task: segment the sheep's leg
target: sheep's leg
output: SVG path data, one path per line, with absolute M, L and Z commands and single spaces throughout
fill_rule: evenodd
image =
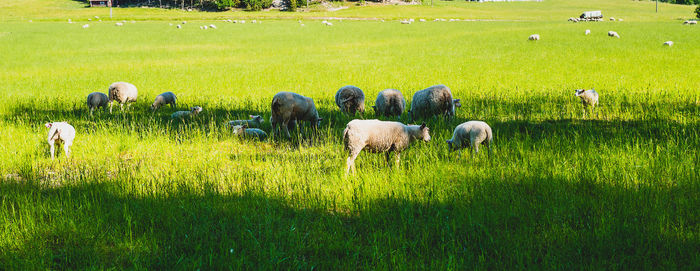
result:
M 54 143 L 53 141 L 49 141 L 50 149 L 51 158 L 53 161 L 55 157 L 54 156 Z
M 486 143 L 486 144 L 488 156 L 489 160 L 491 158 L 491 154 L 492 152 L 491 147 L 489 142 Z
M 114 101 L 110 101 L 109 104 L 109 110 L 110 114 L 112 114 L 112 110 Z
M 389 167 L 393 166 L 391 165 L 391 161 L 390 157 L 391 155 L 391 151 L 387 151 L 386 153 L 385 151 L 385 157 L 388 168 Z
M 356 173 L 356 170 L 354 162 L 358 155 L 359 155 L 359 151 L 353 151 L 351 150 L 347 159 L 346 166 L 347 164 L 346 173 L 346 177 L 349 173 L 351 169 L 353 173 Z
M 71 152 L 70 148 L 72 144 L 73 143 L 64 142 L 63 146 L 66 157 L 69 158 L 71 154 Z
M 398 169 L 400 165 L 400 152 L 396 152 L 395 157 L 395 167 Z
M 94 107 L 90 107 L 90 117 L 94 116 L 93 115 Z
M 124 112 L 124 104 L 122 103 L 120 103 L 120 108 L 121 112 Z
M 288 140 L 289 138 L 290 140 L 291 136 L 289 132 L 288 123 L 289 125 L 289 120 L 287 120 L 283 122 L 282 125 L 283 130 L 287 137 Z

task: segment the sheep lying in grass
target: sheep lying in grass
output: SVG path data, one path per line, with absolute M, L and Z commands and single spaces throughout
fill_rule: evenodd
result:
M 453 99 L 450 89 L 444 85 L 436 85 L 417 92 L 413 96 L 411 106 L 411 110 L 409 110 L 409 120 L 412 121 L 415 119 L 426 119 L 438 115 L 442 115 L 451 118 L 455 116 L 455 107 L 461 107 L 460 99 Z
M 108 92 L 110 103 L 109 105 L 110 113 L 112 113 L 112 108 L 115 101 L 120 104 L 121 111 L 125 110 L 124 109 L 124 104 L 127 104 L 127 109 L 130 105 L 129 102 L 136 102 L 138 94 L 137 88 L 132 84 L 124 82 L 117 82 L 110 85 Z
M 686 21 L 682 24 L 695 25 L 697 24 L 697 21 L 693 20 L 688 20 Z
M 252 119 L 248 120 L 233 120 L 228 122 L 226 126 L 233 127 L 234 127 L 238 125 L 246 125 L 244 126 L 251 127 L 260 128 L 264 120 L 261 115 L 250 115 L 248 116 Z
M 608 34 L 608 36 L 613 37 L 620 38 L 619 34 L 617 32 L 613 31 L 609 31 Z
M 379 117 L 380 116 L 392 117 L 396 116 L 400 117 L 405 109 L 406 105 L 405 99 L 400 91 L 395 89 L 386 89 L 378 93 L 375 103 L 373 107 L 375 112 L 375 116 Z
M 289 130 L 294 128 L 296 121 L 308 121 L 314 133 L 315 133 L 319 124 L 323 120 L 319 116 L 316 108 L 313 99 L 291 92 L 278 92 L 273 98 L 271 105 L 271 116 L 270 121 L 272 125 L 272 129 L 273 133 L 278 134 L 279 125 L 289 139 L 291 137 Z
M 171 109 L 176 107 L 176 99 L 177 99 L 175 94 L 171 92 L 166 92 L 157 96 L 151 106 L 151 110 L 154 111 L 158 110 L 161 107 L 167 104 L 171 105 Z
M 255 128 L 249 128 L 244 125 L 236 125 L 234 126 L 233 127 L 233 134 L 244 138 L 257 138 L 258 140 L 263 141 L 267 139 L 268 135 L 263 130 Z
M 663 45 L 671 47 L 669 46 L 673 46 L 674 42 L 672 41 L 666 41 Z
M 189 119 L 194 117 L 198 114 L 203 110 L 203 108 L 198 106 L 194 106 L 196 107 L 191 107 L 189 111 L 178 111 L 171 114 L 171 119 L 178 120 L 184 120 Z
M 365 96 L 361 89 L 351 85 L 342 87 L 338 90 L 335 96 L 335 100 L 336 104 L 340 109 L 343 113 L 347 114 L 354 115 L 358 112 L 361 114 L 363 114 L 365 110 L 364 105 Z
M 530 35 L 528 39 L 529 40 L 533 41 L 537 41 L 540 40 L 540 35 L 538 34 L 532 34 L 534 35 Z
M 598 104 L 598 100 L 599 96 L 597 92 L 593 89 L 589 90 L 582 89 L 578 89 L 576 90 L 575 91 L 575 96 L 580 98 L 582 103 L 584 107 L 584 117 L 589 107 L 590 107 L 593 112 Z
M 588 35 L 592 32 L 588 29 L 585 30 L 585 35 Z
M 99 92 L 93 92 L 88 95 L 87 100 L 87 105 L 90 111 L 90 116 L 92 116 L 94 110 L 101 107 L 105 109 L 109 103 L 109 99 L 107 95 L 103 93 Z
M 401 152 L 406 149 L 409 145 L 415 141 L 421 140 L 426 142 L 430 141 L 429 129 L 425 123 L 418 125 L 405 125 L 399 122 L 372 120 L 352 120 L 347 126 L 343 133 L 344 148 L 348 153 L 346 175 L 350 172 L 351 168 L 354 173 L 355 169 L 354 161 L 363 149 L 375 153 L 384 153 L 388 164 L 391 152 L 395 152 L 395 161 L 398 167 Z
M 72 146 L 76 133 L 75 128 L 66 122 L 54 122 L 52 123 L 46 123 L 44 127 L 50 128 L 47 141 L 50 147 L 51 159 L 54 160 L 54 144 L 56 140 L 63 144 L 63 146 L 66 157 L 70 157 L 71 152 L 70 147 Z
M 457 126 L 454 131 L 451 139 L 446 141 L 447 142 L 449 151 L 455 151 L 460 150 L 466 147 L 470 147 L 472 150 L 472 155 L 478 152 L 478 147 L 482 144 L 487 146 L 489 158 L 491 155 L 491 149 L 490 147 L 493 137 L 492 131 L 489 125 L 481 121 L 468 121 Z

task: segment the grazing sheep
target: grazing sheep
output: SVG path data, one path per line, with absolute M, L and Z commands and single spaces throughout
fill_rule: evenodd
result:
M 277 135 L 280 124 L 286 134 L 287 138 L 291 137 L 289 130 L 294 128 L 296 121 L 308 121 L 314 133 L 315 133 L 318 125 L 322 120 L 319 116 L 316 108 L 313 99 L 291 92 L 278 92 L 273 98 L 271 105 L 271 116 L 270 121 L 272 125 L 272 131 Z
M 375 112 L 375 116 L 379 117 L 380 116 L 392 117 L 396 116 L 400 117 L 405 109 L 406 105 L 405 99 L 400 91 L 395 89 L 386 89 L 378 93 L 375 103 L 373 107 Z
M 419 19 L 419 22 L 426 22 L 426 19 Z
M 538 34 L 532 34 L 534 35 L 530 35 L 528 39 L 528 40 L 535 41 L 540 40 L 540 35 Z
M 585 30 L 585 35 L 588 35 L 592 32 L 588 29 Z
M 50 147 L 51 159 L 54 160 L 54 144 L 57 139 L 63 146 L 66 157 L 70 157 L 71 152 L 70 147 L 72 146 L 76 133 L 75 128 L 66 122 L 55 122 L 51 123 L 46 123 L 44 127 L 50 128 L 47 140 Z
M 363 114 L 365 110 L 364 104 L 365 98 L 364 94 L 361 89 L 351 85 L 340 87 L 335 96 L 335 100 L 336 104 L 340 109 L 342 113 L 353 115 L 357 113 L 355 112 L 360 112 L 360 114 Z
M 119 22 L 118 22 L 114 24 L 116 25 L 114 26 L 123 26 L 123 23 Z
M 598 101 L 599 97 L 598 93 L 593 89 L 589 90 L 582 89 L 578 89 L 576 90 L 575 91 L 575 96 L 580 98 L 582 103 L 584 107 L 584 117 L 585 115 L 587 110 L 590 105 L 592 111 L 594 111 L 596 106 L 598 105 Z
M 218 28 L 213 24 L 209 25 L 210 28 L 214 29 Z
M 202 107 L 196 106 L 195 107 L 191 107 L 189 111 L 178 111 L 171 114 L 171 119 L 180 120 L 190 119 L 190 118 L 194 117 L 200 113 L 203 109 Z
M 621 21 L 620 22 L 625 20 L 621 19 L 623 18 L 618 18 L 617 21 Z
M 261 127 L 261 126 L 264 121 L 264 119 L 259 115 L 250 115 L 248 116 L 252 119 L 248 120 L 233 120 L 228 122 L 226 126 L 233 127 L 237 125 L 245 125 L 248 127 L 253 127 L 257 128 Z
M 138 93 L 136 87 L 132 84 L 124 82 L 117 82 L 110 85 L 108 92 L 110 103 L 110 115 L 112 112 L 113 101 L 117 101 L 120 105 L 121 111 L 124 112 L 124 104 L 127 103 L 127 110 L 130 105 L 129 102 L 136 102 Z
M 673 46 L 674 42 L 672 41 L 666 41 L 663 45 L 671 47 L 669 46 Z
M 183 21 L 182 24 L 186 24 L 187 22 L 188 21 Z
M 461 107 L 460 99 L 453 99 L 450 89 L 444 85 L 436 85 L 417 92 L 413 96 L 411 106 L 411 110 L 409 110 L 409 120 L 412 121 L 416 119 L 424 119 L 439 115 L 443 115 L 452 118 L 455 114 L 455 107 Z
M 608 36 L 613 37 L 620 38 L 619 34 L 617 32 L 613 31 L 609 31 L 608 34 Z
M 179 29 L 181 28 L 181 25 L 178 24 L 176 27 Z
M 615 18 L 614 17 L 610 17 L 609 20 L 611 21 L 615 21 Z
M 269 136 L 263 130 L 255 128 L 249 128 L 244 125 L 237 125 L 233 126 L 233 134 L 244 138 L 256 138 L 261 141 L 264 141 Z
M 176 107 L 176 99 L 177 99 L 175 94 L 171 92 L 166 92 L 157 96 L 151 106 L 151 110 L 154 111 L 167 104 L 171 105 L 171 109 Z
M 491 155 L 491 149 L 490 147 L 493 137 L 492 131 L 489 125 L 481 121 L 468 121 L 457 126 L 454 131 L 451 139 L 446 141 L 448 145 L 448 150 L 453 151 L 460 150 L 466 147 L 471 147 L 472 151 L 472 155 L 478 152 L 478 147 L 482 144 L 487 146 L 489 158 Z
M 399 21 L 402 23 L 400 24 L 411 24 L 411 22 L 409 21 L 403 20 Z
M 351 168 L 354 173 L 355 169 L 354 161 L 363 149 L 375 153 L 384 153 L 388 164 L 389 163 L 390 155 L 394 151 L 396 165 L 398 166 L 401 152 L 407 148 L 412 142 L 420 140 L 427 142 L 431 139 L 428 128 L 425 123 L 418 125 L 406 125 L 400 122 L 382 121 L 376 120 L 353 120 L 347 124 L 347 126 L 343 133 L 344 148 L 348 153 L 346 175 L 350 172 Z
M 88 24 L 86 24 L 81 27 L 85 29 L 87 28 L 91 25 Z
M 92 116 L 94 110 L 101 107 L 105 110 L 109 102 L 109 99 L 107 95 L 103 93 L 99 92 L 93 92 L 88 95 L 87 100 L 87 105 L 90 111 L 90 116 Z
M 697 24 L 697 21 L 692 20 L 688 20 L 686 21 L 682 24 L 695 25 Z

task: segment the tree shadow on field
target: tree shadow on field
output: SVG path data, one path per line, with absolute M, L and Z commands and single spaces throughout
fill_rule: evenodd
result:
M 0 269 L 220 269 L 367 269 L 513 269 L 606 269 L 632 266 L 636 269 L 697 269 L 700 265 L 700 242 L 693 233 L 700 225 L 700 193 L 696 183 L 671 187 L 646 186 L 629 189 L 611 186 L 583 175 L 577 183 L 553 178 L 522 178 L 505 181 L 499 177 L 468 185 L 468 192 L 458 191 L 453 196 L 440 200 L 428 193 L 421 199 L 403 197 L 390 194 L 374 199 L 353 198 L 353 210 L 319 206 L 307 206 L 297 200 L 268 195 L 258 184 L 247 182 L 238 194 L 218 190 L 215 182 L 203 182 L 196 187 L 178 183 L 136 195 L 124 192 L 122 184 L 99 181 L 89 181 L 57 187 L 47 187 L 35 182 L 1 182 L 0 189 L 3 206 L 1 215 L 10 221 L 3 236 L 15 236 L 0 249 Z

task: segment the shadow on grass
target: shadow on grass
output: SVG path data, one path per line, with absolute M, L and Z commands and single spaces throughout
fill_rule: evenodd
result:
M 696 235 L 700 225 L 700 191 L 696 184 L 672 187 L 640 187 L 633 189 L 614 187 L 585 177 L 574 184 L 561 179 L 542 179 L 492 180 L 469 184 L 468 192 L 461 191 L 445 200 L 431 198 L 432 193 L 418 201 L 392 195 L 377 199 L 354 198 L 352 210 L 335 208 L 329 201 L 326 206 L 309 206 L 301 201 L 268 195 L 252 183 L 247 183 L 240 193 L 217 191 L 215 184 L 205 183 L 196 188 L 181 184 L 174 184 L 137 195 L 124 192 L 123 184 L 91 181 L 50 189 L 34 183 L 0 183 L 1 215 L 5 222 L 3 246 L 0 250 L 0 269 L 199 269 L 373 269 L 588 269 L 604 269 L 632 267 L 636 269 L 696 269 L 700 266 L 700 241 Z

